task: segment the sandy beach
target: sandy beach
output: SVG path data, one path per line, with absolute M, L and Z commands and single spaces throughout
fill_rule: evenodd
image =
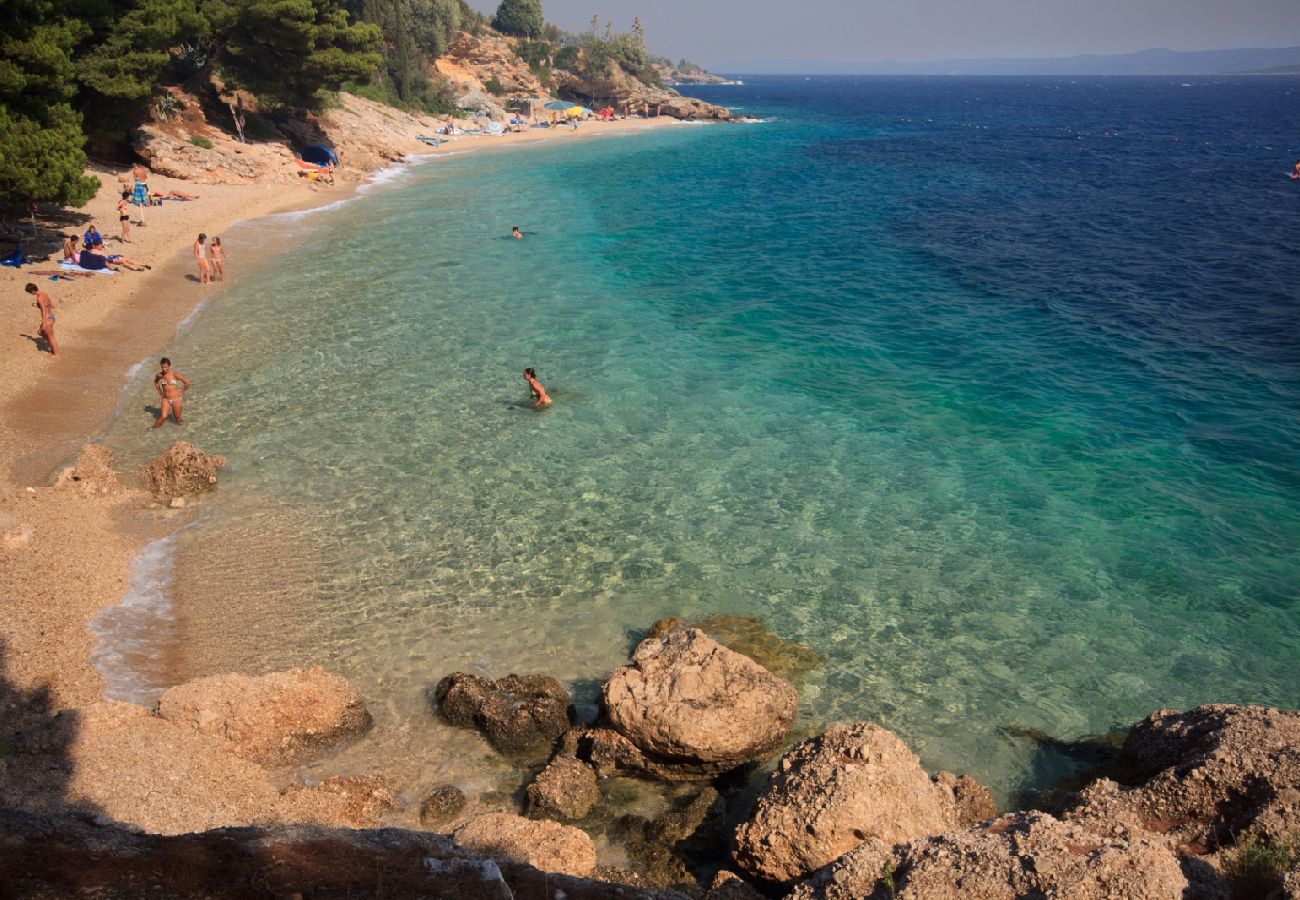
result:
M 175 190 L 199 196 L 191 202 L 170 201 L 145 210 L 145 227 L 132 226 L 130 243 L 120 243 L 115 208 L 126 167 L 92 166 L 103 187 L 85 209 L 43 210 L 39 220 L 46 244 L 25 247 L 33 255 L 51 251 L 50 261 L 32 267 L 0 269 L 0 292 L 9 299 L 0 309 L 5 349 L 0 355 L 0 407 L 5 425 L 0 432 L 0 593 L 0 673 L 13 690 L 32 696 L 49 694 L 41 714 L 91 704 L 101 697 L 104 683 L 88 661 L 94 641 L 86 626 L 97 611 L 118 601 L 126 588 L 130 558 L 149 540 L 176 526 L 188 514 L 157 503 L 125 476 L 118 485 L 109 478 L 55 481 L 112 416 L 130 371 L 163 352 L 181 322 L 202 302 L 218 296 L 223 288 L 198 284 L 191 249 L 198 232 L 217 236 L 235 222 L 344 200 L 395 156 L 413 157 L 430 153 L 414 136 L 437 125 L 431 119 L 403 116 L 397 126 L 386 112 L 375 110 L 384 120 L 386 146 L 369 155 L 352 152 L 335 188 L 300 179 L 248 184 L 203 183 L 151 175 L 152 191 Z M 151 271 L 53 281 L 30 273 L 57 267 L 56 236 L 83 231 L 91 222 L 106 236 L 107 249 L 153 267 Z M 498 136 L 456 136 L 434 155 L 502 149 L 542 141 L 586 140 L 670 124 L 671 119 L 585 123 L 578 129 L 537 129 Z M 36 340 L 39 318 L 23 285 L 34 282 L 54 299 L 60 356 L 54 359 Z M 33 713 L 29 706 L 14 702 L 0 712 L 0 725 L 20 728 Z M 355 115 L 348 127 L 364 135 L 369 123 Z M 240 260 L 228 263 L 229 278 L 241 278 Z

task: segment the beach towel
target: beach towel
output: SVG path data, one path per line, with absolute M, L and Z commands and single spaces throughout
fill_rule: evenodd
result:
M 19 268 L 25 264 L 31 264 L 31 260 L 26 258 L 20 245 L 12 252 L 12 253 L 0 260 L 0 265 L 9 266 Z
M 104 275 L 112 275 L 116 273 L 105 267 L 96 269 L 84 268 L 82 266 L 66 261 L 59 262 L 61 268 L 69 272 L 80 273 Z

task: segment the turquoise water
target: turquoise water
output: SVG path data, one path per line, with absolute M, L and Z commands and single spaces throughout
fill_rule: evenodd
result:
M 898 731 L 930 766 L 969 772 L 1007 799 L 1050 780 L 1070 765 L 1005 732 L 1008 724 L 1073 739 L 1134 721 L 1152 710 L 1215 701 L 1297 706 L 1300 671 L 1296 583 L 1300 568 L 1300 386 L 1296 252 L 1264 220 L 1300 199 L 1266 155 L 1268 116 L 1298 104 L 1272 81 L 1209 103 L 1222 114 L 1211 127 L 1166 83 L 1066 87 L 1064 100 L 1033 85 L 898 80 L 858 83 L 768 79 L 726 96 L 770 120 L 740 127 L 671 127 L 654 133 L 435 159 L 336 209 L 243 226 L 228 237 L 239 281 L 210 301 L 166 353 L 194 383 L 183 431 L 146 432 L 149 383 L 135 385 L 108 441 L 127 461 L 140 461 L 180 435 L 231 460 L 218 495 L 183 538 L 177 615 L 195 660 L 187 675 L 317 661 L 358 681 L 376 713 L 377 731 L 342 766 L 387 751 L 408 785 L 452 774 L 470 782 L 489 757 L 429 718 L 423 692 L 449 671 L 551 673 L 589 701 L 640 630 L 662 615 L 750 614 L 827 657 L 801 689 L 801 727 L 868 718 Z M 534 365 L 556 402 L 545 412 L 530 410 L 520 369 Z M 272 236 L 300 242 L 244 271 L 238 261 Z M 1205 190 L 1228 170 L 1243 183 L 1259 170 L 1257 195 Z M 1153 187 L 1150 174 L 1176 169 L 1192 184 L 1180 194 Z M 1159 107 L 1169 122 L 1129 133 L 1133 110 Z

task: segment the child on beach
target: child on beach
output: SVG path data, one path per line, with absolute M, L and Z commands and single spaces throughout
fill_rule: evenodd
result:
M 38 333 L 45 342 L 49 349 L 52 356 L 58 357 L 58 349 L 54 334 L 54 324 L 56 320 L 53 301 L 33 283 L 28 283 L 25 288 L 26 292 L 35 297 L 33 304 L 40 311 L 41 321 Z
M 130 213 L 129 215 L 131 192 L 128 190 L 124 190 L 116 207 L 119 214 L 119 219 L 121 230 L 121 242 L 131 243 L 129 236 L 130 230 Z
M 538 409 L 546 407 L 552 402 L 541 383 L 537 379 L 534 367 L 529 367 L 524 370 L 523 375 L 529 386 L 530 392 L 534 407 Z
M 224 251 L 219 237 L 213 237 L 210 248 L 210 261 L 214 280 L 224 282 L 224 264 L 225 260 Z
M 160 428 L 170 413 L 176 425 L 182 424 L 183 395 L 191 384 L 185 376 L 171 370 L 171 360 L 163 357 L 160 362 L 161 370 L 155 376 L 155 386 L 161 399 L 161 410 L 152 428 Z
M 78 263 L 80 252 L 79 244 L 80 242 L 80 237 L 74 233 L 66 236 L 63 246 L 63 259 L 74 263 Z
M 206 242 L 207 237 L 205 233 L 200 233 L 193 246 L 193 251 L 199 272 L 199 280 L 201 285 L 208 285 L 210 281 L 210 273 L 208 253 Z

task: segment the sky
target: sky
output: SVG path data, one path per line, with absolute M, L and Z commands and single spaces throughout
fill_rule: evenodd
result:
M 936 61 L 959 58 L 1038 57 L 1125 53 L 1151 48 L 1186 50 L 1300 46 L 1300 0 L 542 0 L 545 19 L 569 31 L 585 32 L 594 12 L 621 32 L 630 28 L 634 15 L 641 18 L 650 52 L 675 59 L 683 57 L 723 73 L 740 61 L 787 59 L 842 61 Z M 467 0 L 490 15 L 497 8 L 493 0 Z

